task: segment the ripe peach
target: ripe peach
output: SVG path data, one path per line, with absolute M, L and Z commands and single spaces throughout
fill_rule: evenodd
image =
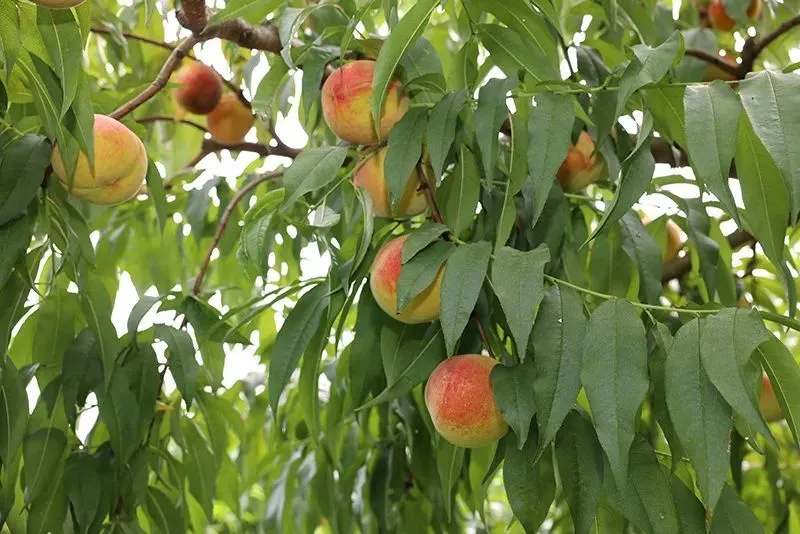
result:
M 710 82 L 715 80 L 732 81 L 736 79 L 735 76 L 713 64 L 709 64 L 703 82 Z M 726 56 L 718 55 L 719 58 L 726 63 L 738 68 L 735 58 L 731 56 Z
M 576 145 L 570 145 L 567 155 L 558 170 L 556 176 L 563 189 L 568 192 L 578 191 L 599 180 L 605 169 L 605 161 L 599 153 L 594 153 L 595 143 L 587 132 L 581 131 Z
M 779 421 L 784 418 L 781 408 L 779 404 L 770 380 L 767 375 L 762 375 L 761 382 L 761 389 L 759 403 L 759 407 L 762 415 L 766 421 L 771 422 Z
M 324 83 L 322 90 L 322 111 L 328 126 L 340 138 L 351 143 L 366 145 L 375 143 L 379 140 L 374 127 L 370 104 L 375 62 L 367 60 L 360 60 L 345 64 L 333 72 Z M 408 99 L 402 94 L 399 82 L 395 80 L 389 85 L 380 118 L 380 140 L 386 140 L 392 127 L 401 119 L 408 107 Z
M 375 216 L 387 218 L 393 218 L 389 193 L 385 179 L 384 164 L 388 149 L 384 147 L 361 162 L 355 171 L 353 178 L 354 184 L 365 189 L 371 198 Z M 395 218 L 404 218 L 419 214 L 426 208 L 426 201 L 424 193 L 419 189 L 420 183 L 416 168 L 409 177 L 402 197 L 396 208 Z
M 727 14 L 723 0 L 712 0 L 708 7 L 708 14 L 712 27 L 717 30 L 727 32 L 731 31 L 736 26 L 736 21 Z M 758 19 L 762 6 L 762 0 L 752 0 L 746 12 L 747 16 L 751 19 Z
M 44 7 L 52 9 L 66 9 L 79 6 L 86 0 L 32 0 L 33 3 L 38 5 Z
M 201 114 L 206 114 L 212 111 L 219 103 L 222 93 L 222 83 L 218 74 L 211 68 L 199 62 L 191 62 L 180 68 L 173 76 L 173 82 L 183 86 L 173 90 L 172 95 L 176 104 L 190 113 Z
M 473 448 L 485 446 L 497 441 L 507 433 L 508 425 L 502 416 L 495 402 L 490 375 L 493 367 L 499 363 L 490 357 L 474 354 L 468 354 L 453 357 L 439 364 L 428 379 L 424 394 L 425 402 L 435 428 L 444 439 L 456 446 Z
M 370 287 L 376 301 L 383 311 L 400 322 L 411 324 L 431 322 L 439 317 L 440 297 L 441 285 L 444 273 L 444 263 L 440 268 L 433 282 L 424 290 L 410 301 L 402 312 L 397 313 L 397 282 L 402 265 L 402 247 L 408 236 L 400 236 L 385 243 L 376 256 L 372 266 L 370 280 Z
M 142 141 L 128 128 L 113 118 L 102 115 L 94 115 L 94 148 L 95 156 L 94 167 L 90 168 L 85 154 L 79 154 L 70 192 L 75 196 L 95 204 L 110 205 L 121 203 L 135 196 L 144 182 L 147 170 L 147 155 Z M 52 151 L 51 164 L 55 174 L 64 187 L 68 187 L 69 182 L 65 165 L 57 145 Z
M 235 144 L 243 141 L 246 135 L 254 125 L 255 120 L 250 109 L 244 105 L 236 94 L 226 93 L 220 99 L 218 104 L 207 116 L 207 127 L 213 139 L 222 144 Z

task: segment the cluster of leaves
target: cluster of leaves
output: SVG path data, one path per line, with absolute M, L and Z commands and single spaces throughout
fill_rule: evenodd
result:
M 702 83 L 708 64 L 685 50 L 735 52 L 733 37 L 698 27 L 697 9 L 687 2 L 675 21 L 668 5 L 656 2 L 588 2 L 521 0 L 308 2 L 232 0 L 210 16 L 208 24 L 263 24 L 279 33 L 282 51 L 258 51 L 223 42 L 224 56 L 259 119 L 255 133 L 262 148 L 275 144 L 272 125 L 296 113 L 310 143 L 293 161 L 267 159 L 268 167 L 288 165 L 284 172 L 264 175 L 260 158 L 234 179 L 186 167 L 202 147 L 203 131 L 184 123 L 151 119 L 174 114 L 167 90 L 160 92 L 123 120 L 148 146 L 147 196 L 107 210 L 76 201 L 49 174 L 50 149 L 56 142 L 69 161 L 92 151 L 91 114 L 109 114 L 155 80 L 173 45 L 162 45 L 169 7 L 145 0 L 121 8 L 109 0 L 91 0 L 72 10 L 51 10 L 12 0 L 0 0 L 0 527 L 16 532 L 95 532 L 314 531 L 455 531 L 475 527 L 562 531 L 745 532 L 798 528 L 800 483 L 796 464 L 800 376 L 793 353 L 796 331 L 796 221 L 800 208 L 797 137 L 800 85 L 788 55 L 798 36 L 773 40 L 754 62 L 758 72 L 737 83 Z M 384 221 L 373 217 L 368 197 L 348 181 L 360 151 L 337 142 L 320 117 L 320 85 L 331 63 L 352 56 L 376 58 L 372 111 L 380 110 L 384 89 L 398 76 L 413 105 L 389 136 L 385 177 L 394 201 L 424 149 L 429 154 L 436 186 L 431 208 L 439 220 Z M 437 437 L 422 399 L 422 384 L 445 356 L 484 350 L 504 362 L 493 374 L 496 400 L 513 431 L 497 445 L 468 451 Z M 390 237 L 407 234 L 397 296 L 401 307 L 426 287 L 446 261 L 439 320 L 427 325 L 405 326 L 380 311 L 365 284 L 376 252 Z M 596 141 L 609 173 L 583 194 L 565 194 L 553 178 L 571 142 L 586 128 Z M 663 264 L 664 218 L 643 226 L 634 208 L 646 196 L 674 202 L 679 225 L 688 237 L 686 270 Z M 768 426 L 757 409 L 762 368 L 772 380 L 787 422 Z M 756 39 L 764 38 L 800 9 L 791 1 L 773 5 L 756 24 Z M 247 346 L 268 369 L 232 383 L 225 381 L 225 367 L 237 364 Z M 721 228 L 745 229 L 759 244 L 750 257 L 736 254 Z M 654 175 L 655 165 L 689 161 L 695 178 Z M 331 261 L 326 277 L 309 278 L 309 246 Z M 119 301 L 121 273 L 126 273 L 141 297 L 134 307 Z M 124 328 L 115 328 L 111 313 L 127 315 Z M 637 117 L 635 134 L 621 125 Z M 737 308 L 744 298 L 759 310 Z

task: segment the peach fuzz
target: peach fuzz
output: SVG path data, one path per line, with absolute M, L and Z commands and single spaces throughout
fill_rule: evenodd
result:
M 388 149 L 384 147 L 360 162 L 353 176 L 353 183 L 366 190 L 372 201 L 374 215 L 385 218 L 404 218 L 419 214 L 426 209 L 426 201 L 424 193 L 419 189 L 420 183 L 416 168 L 408 178 L 404 193 L 396 207 L 396 213 L 392 215 L 389 193 L 385 178 L 384 165 Z
M 370 103 L 375 65 L 374 61 L 360 60 L 345 64 L 334 71 L 326 80 L 322 87 L 321 104 L 323 115 L 330 129 L 340 138 L 351 143 L 365 145 L 374 144 L 379 140 L 374 127 Z M 391 82 L 388 88 L 380 118 L 380 139 L 385 141 L 394 125 L 401 119 L 408 107 L 408 99 L 402 94 L 399 82 L 395 80 Z
M 206 114 L 212 111 L 219 103 L 222 93 L 222 83 L 218 74 L 211 68 L 201 63 L 193 62 L 182 66 L 173 76 L 172 82 L 182 86 L 173 90 L 172 95 L 177 105 L 188 112 L 198 114 Z
M 147 155 L 142 141 L 128 128 L 113 118 L 102 115 L 94 115 L 94 150 L 95 156 L 94 167 L 90 168 L 85 154 L 79 153 L 72 183 L 71 194 L 94 204 L 109 205 L 121 203 L 135 196 L 144 182 L 147 170 Z M 52 153 L 51 162 L 54 172 L 63 186 L 67 189 L 69 181 L 59 148 L 55 146 Z
M 66 9 L 79 6 L 86 0 L 30 0 L 36 5 L 52 9 Z
M 207 116 L 207 127 L 213 139 L 220 143 L 229 145 L 242 142 L 247 134 L 253 126 L 255 121 L 251 111 L 241 101 L 238 96 L 232 93 L 225 93 L 221 98 L 218 104 Z
M 496 404 L 491 383 L 491 371 L 498 362 L 490 357 L 473 354 L 452 357 L 438 365 L 429 378 L 424 391 L 425 402 L 436 430 L 444 439 L 456 446 L 470 448 L 486 446 L 497 441 L 507 433 L 508 425 L 502 416 Z
M 444 265 L 441 266 L 433 282 L 417 296 L 412 299 L 401 313 L 397 313 L 397 282 L 402 266 L 402 249 L 407 237 L 402 235 L 389 241 L 379 250 L 373 263 L 370 278 L 370 287 L 375 300 L 382 310 L 395 319 L 406 324 L 414 324 L 430 322 L 439 317 L 440 297 L 441 285 L 444 273 Z
M 767 422 L 777 422 L 784 418 L 781 408 L 776 396 L 770 380 L 767 375 L 762 375 L 761 382 L 761 388 L 759 402 L 759 407 L 762 415 Z
M 555 175 L 565 192 L 575 192 L 583 189 L 589 185 L 598 181 L 603 174 L 605 163 L 601 155 L 594 152 L 595 142 L 587 132 L 582 131 L 575 145 L 570 144 L 567 155 Z
M 736 21 L 726 12 L 723 0 L 712 0 L 709 5 L 707 10 L 709 19 L 713 28 L 720 31 L 729 32 L 736 26 Z M 760 14 L 762 6 L 762 0 L 751 0 L 746 13 L 750 19 L 757 19 Z

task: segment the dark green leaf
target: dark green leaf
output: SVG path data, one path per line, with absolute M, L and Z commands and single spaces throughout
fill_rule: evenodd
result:
M 503 475 L 504 484 L 508 500 L 515 517 L 528 534 L 535 534 L 546 517 L 549 509 L 555 497 L 556 487 L 552 457 L 549 447 L 536 462 L 537 440 L 532 437 L 527 442 L 524 448 L 520 450 L 516 447 L 513 440 L 509 439 L 506 445 Z
M 533 364 L 533 360 L 529 358 L 522 363 L 512 366 L 497 365 L 492 369 L 491 376 L 492 387 L 496 404 L 504 419 L 514 431 L 518 441 L 518 448 L 521 450 L 527 441 L 532 419 L 536 411 L 536 407 L 533 393 L 530 387 L 534 380 L 535 369 Z
M 419 162 L 422 151 L 422 138 L 427 122 L 427 114 L 425 108 L 412 108 L 395 124 L 389 135 L 388 148 L 384 163 L 384 174 L 386 185 L 393 210 L 403 197 L 409 178 Z
M 478 166 L 473 154 L 462 144 L 459 151 L 459 162 L 454 169 L 445 179 L 436 194 L 438 204 L 442 209 L 442 214 L 446 223 L 456 237 L 462 236 L 467 229 L 471 228 L 480 194 L 480 176 Z
M 195 356 L 195 349 L 191 338 L 187 332 L 165 325 L 155 325 L 155 332 L 157 337 L 166 343 L 169 349 L 168 364 L 176 385 L 188 407 L 190 406 L 195 395 L 199 374 L 199 365 Z
M 207 521 L 212 520 L 213 500 L 216 489 L 216 477 L 218 469 L 214 455 L 209 449 L 206 440 L 197 427 L 196 422 L 184 419 L 180 428 L 186 441 L 185 456 L 186 473 L 190 491 L 201 505 Z
M 620 224 L 622 239 L 622 248 L 637 266 L 639 273 L 639 279 L 644 302 L 657 303 L 662 290 L 661 280 L 663 267 L 662 254 L 659 245 L 647 231 L 637 213 L 630 211 L 620 219 Z
M 104 499 L 104 494 L 113 491 L 110 486 L 112 473 L 107 469 L 107 464 L 100 457 L 82 453 L 74 453 L 67 460 L 64 476 L 67 494 L 71 503 L 76 521 L 80 528 L 79 532 L 90 532 L 90 527 L 99 516 L 104 517 L 106 512 L 101 505 Z
M 161 232 L 163 233 L 167 218 L 167 206 L 166 195 L 162 178 L 157 168 L 152 160 L 148 160 L 146 179 L 149 195 L 152 199 Z
M 290 206 L 306 193 L 317 190 L 325 186 L 335 179 L 343 163 L 348 151 L 347 147 L 339 146 L 335 147 L 324 147 L 304 149 L 284 174 L 284 182 L 286 190 L 286 196 L 283 204 L 285 208 Z
M 453 499 L 453 490 L 459 478 L 463 464 L 464 454 L 465 449 L 453 445 L 443 439 L 439 439 L 436 454 L 440 481 L 444 497 L 445 512 L 448 518 L 451 518 Z
M 89 392 L 101 385 L 103 381 L 103 373 L 102 362 L 97 339 L 92 329 L 86 327 L 78 335 L 64 354 L 61 379 L 65 413 L 68 421 L 74 427 L 76 420 L 76 406 L 83 406 Z
M 136 396 L 131 390 L 129 381 L 125 373 L 115 372 L 106 390 L 98 393 L 98 400 L 100 415 L 109 431 L 112 448 L 124 464 L 128 460 L 138 446 L 139 430 L 139 408 Z M 187 400 L 187 405 L 191 405 L 191 401 Z M 176 384 L 179 378 L 176 376 Z
M 689 89 L 693 86 L 685 88 L 680 86 L 674 87 L 652 87 L 646 90 L 646 95 L 650 111 L 653 113 L 657 130 L 669 140 L 682 147 L 686 147 L 685 119 L 684 106 L 684 89 Z
M 0 377 L 2 386 L 0 390 L 0 459 L 3 463 L 3 468 L 6 475 L 19 453 L 25 432 L 29 414 L 28 400 L 24 384 L 16 368 L 10 359 L 6 359 L 0 368 Z
M 172 500 L 158 488 L 150 487 L 145 505 L 146 510 L 154 525 L 157 525 L 158 531 L 167 534 L 184 534 L 186 530 L 184 519 Z
M 800 443 L 800 369 L 793 356 L 784 344 L 778 339 L 772 337 L 757 347 L 756 351 L 760 358 L 763 366 L 768 375 L 784 416 L 794 437 L 796 442 Z
M 53 471 L 47 473 L 46 485 L 38 499 L 31 501 L 27 516 L 27 534 L 40 534 L 50 532 L 61 532 L 68 509 L 68 501 L 66 492 L 63 468 L 54 466 Z
M 537 7 L 557 29 L 559 22 L 559 18 L 553 4 L 548 0 L 536 0 L 530 3 L 524 0 L 508 0 L 501 2 L 494 2 L 490 0 L 474 0 L 468 5 L 475 8 L 475 15 L 485 11 L 491 13 L 499 20 L 513 30 L 524 39 L 528 46 L 533 48 L 538 56 L 552 58 L 556 56 L 556 44 L 550 29 L 541 15 L 532 7 L 531 3 Z
M 679 520 L 680 520 L 683 534 L 706 534 L 705 510 L 702 503 L 695 495 L 675 474 L 670 477 L 670 484 Z
M 360 295 L 354 332 L 354 339 L 350 348 L 349 367 L 350 389 L 349 394 L 352 400 L 353 406 L 359 406 L 370 391 L 376 395 L 383 387 L 383 371 L 381 358 L 375 356 L 380 353 L 380 334 L 384 321 L 385 313 L 378 307 L 370 290 L 369 284 L 365 284 Z
M 397 309 L 398 313 L 402 312 L 413 299 L 432 284 L 437 276 L 443 263 L 456 251 L 452 243 L 440 240 L 425 249 L 402 266 L 397 282 Z
M 516 86 L 516 79 L 491 79 L 480 89 L 478 105 L 474 112 L 475 134 L 483 165 L 484 175 L 489 179 L 494 178 L 498 144 L 498 133 L 501 126 L 508 114 L 508 108 L 505 101 L 507 93 Z
M 45 492 L 47 487 L 52 485 L 54 473 L 58 472 L 67 444 L 66 438 L 63 432 L 56 428 L 42 428 L 26 436 L 22 445 L 24 482 L 26 503 L 30 503 L 35 501 Z
M 44 178 L 44 173 L 50 162 L 51 145 L 46 138 L 32 135 L 24 135 L 3 150 L 3 155 L 0 161 L 0 226 L 2 226 L 25 210 L 30 202 L 35 196 Z
M 134 344 L 136 344 L 136 335 L 140 324 L 145 315 L 158 303 L 160 303 L 164 297 L 162 296 L 157 297 L 153 296 L 143 295 L 132 309 L 127 322 L 127 330 Z
M 424 225 L 410 233 L 403 245 L 402 254 L 402 261 L 404 264 L 408 262 L 431 243 L 449 230 L 446 225 L 430 222 L 426 222 Z
M 441 178 L 445 162 L 456 135 L 456 126 L 458 117 L 468 97 L 466 90 L 462 89 L 458 91 L 446 94 L 441 100 L 431 111 L 427 126 L 426 139 L 431 165 L 434 171 L 437 181 Z
M 527 42 L 517 33 L 504 27 L 494 24 L 479 24 L 478 29 L 478 35 L 495 62 L 509 77 L 514 77 L 519 70 L 524 70 L 533 82 L 541 82 L 557 79 L 559 75 L 554 60 L 555 56 L 542 51 L 542 47 L 549 47 L 550 44 L 540 43 L 540 46 L 531 46 L 531 42 Z
M 119 351 L 119 345 L 115 328 L 111 321 L 112 303 L 106 289 L 97 277 L 88 274 L 81 277 L 81 303 L 84 317 L 95 335 L 103 366 L 105 384 L 109 386 L 114 368 L 114 364 Z
M 51 59 L 63 91 L 63 96 L 59 118 L 63 118 L 71 104 L 76 94 L 80 78 L 83 72 L 81 61 L 83 45 L 80 30 L 71 11 L 65 10 L 39 9 L 37 13 L 37 20 L 38 28 Z
M 477 302 L 486 274 L 491 252 L 491 245 L 484 241 L 459 246 L 449 259 L 446 266 L 441 289 L 440 318 L 446 346 L 447 354 L 453 354 L 456 344 L 464 329 Z
M 8 280 L 11 275 L 13 267 L 20 256 L 24 254 L 31 239 L 31 230 L 27 215 L 4 226 L 0 227 L 0 288 L 2 288 Z
M 710 530 L 711 534 L 721 534 L 733 532 L 745 532 L 749 534 L 754 534 L 763 533 L 764 530 L 758 519 L 745 502 L 743 502 L 733 489 L 726 484 L 723 489 L 719 502 L 713 513 L 713 518 Z

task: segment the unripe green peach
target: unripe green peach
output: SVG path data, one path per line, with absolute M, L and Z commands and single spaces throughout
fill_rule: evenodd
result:
M 247 134 L 253 126 L 255 121 L 251 111 L 241 101 L 238 96 L 232 93 L 225 93 L 220 99 L 218 104 L 207 116 L 207 127 L 213 139 L 220 143 L 229 145 L 242 142 Z
M 770 380 L 767 375 L 762 375 L 759 405 L 761 413 L 765 420 L 769 422 L 776 422 L 782 420 L 784 417 L 779 403 Z
M 378 305 L 389 315 L 399 321 L 408 324 L 413 324 L 431 322 L 439 317 L 440 297 L 441 285 L 444 273 L 444 265 L 441 266 L 433 282 L 417 296 L 411 300 L 401 313 L 397 313 L 397 283 L 402 265 L 402 249 L 407 237 L 402 236 L 386 242 L 376 255 L 371 269 L 370 286 L 373 295 Z
M 86 0 L 30 0 L 35 4 L 44 7 L 52 9 L 66 9 L 79 6 Z
M 420 183 L 416 168 L 412 172 L 407 181 L 404 193 L 397 206 L 394 215 L 392 214 L 389 193 L 385 178 L 384 165 L 388 149 L 384 147 L 372 154 L 360 163 L 353 176 L 353 183 L 366 190 L 372 201 L 373 211 L 376 216 L 387 218 L 404 218 L 419 214 L 426 208 L 426 201 L 424 193 L 420 188 Z
M 508 426 L 496 404 L 490 376 L 493 368 L 499 362 L 489 357 L 473 354 L 467 354 L 453 357 L 439 364 L 430 377 L 425 388 L 424 398 L 434 426 L 441 436 L 453 445 L 471 448 L 486 446 L 497 441 L 507 433 Z
M 113 118 L 102 115 L 94 115 L 94 167 L 90 168 L 85 154 L 79 154 L 70 192 L 75 196 L 95 204 L 110 205 L 121 203 L 135 196 L 144 182 L 147 170 L 147 155 L 142 141 L 128 128 Z M 52 151 L 51 163 L 54 172 L 63 186 L 67 189 L 69 183 L 64 163 L 58 145 Z
M 605 161 L 599 153 L 594 153 L 595 144 L 588 132 L 582 131 L 575 145 L 570 145 L 567 155 L 556 173 L 557 178 L 563 189 L 568 192 L 575 192 L 583 189 L 589 185 L 598 181 L 602 176 L 605 170 Z
M 177 105 L 188 112 L 198 114 L 206 114 L 212 111 L 219 103 L 222 93 L 222 83 L 218 74 L 211 68 L 199 62 L 191 62 L 180 68 L 173 76 L 172 82 L 182 86 L 173 90 L 173 98 Z
M 322 90 L 322 110 L 326 121 L 331 130 L 340 138 L 351 143 L 365 145 L 374 144 L 379 140 L 375 130 L 371 113 L 370 102 L 375 65 L 374 61 L 360 60 L 344 64 L 333 72 L 324 83 Z M 394 125 L 402 118 L 408 108 L 408 99 L 403 95 L 398 81 L 392 81 L 388 88 L 380 118 L 380 139 L 385 141 Z

